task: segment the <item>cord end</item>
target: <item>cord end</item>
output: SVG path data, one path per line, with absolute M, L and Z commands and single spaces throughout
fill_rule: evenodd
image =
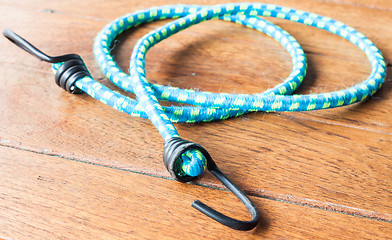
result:
M 165 165 L 167 169 L 173 178 L 178 181 L 182 182 L 186 182 L 191 181 L 197 178 L 204 171 L 208 161 L 210 157 L 208 153 L 204 148 L 197 144 L 183 139 L 178 137 L 174 137 L 164 142 L 166 143 L 164 145 L 163 160 Z M 185 173 L 182 169 L 183 163 L 183 159 L 190 159 L 188 158 L 197 157 L 203 166 L 197 166 L 198 169 L 192 169 L 196 170 L 193 174 L 189 174 Z M 187 156 L 183 157 L 188 153 L 195 156 Z

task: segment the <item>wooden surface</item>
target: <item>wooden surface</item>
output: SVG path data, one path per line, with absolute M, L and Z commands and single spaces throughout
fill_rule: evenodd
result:
M 222 170 L 251 196 L 262 216 L 262 222 L 255 230 L 248 232 L 233 231 L 209 219 L 189 206 L 194 199 L 199 199 L 224 212 L 244 219 L 248 218 L 245 208 L 208 173 L 195 183 L 183 184 L 171 179 L 162 162 L 162 138 L 148 120 L 130 117 L 84 95 L 71 95 L 56 86 L 49 64 L 34 59 L 1 37 L 0 42 L 0 238 L 11 239 L 235 239 L 307 239 L 311 238 L 334 239 L 392 239 L 392 88 L 392 66 L 388 64 L 388 75 L 382 89 L 372 98 L 363 103 L 337 109 L 298 113 L 256 113 L 225 121 L 201 124 L 175 124 L 182 137 L 200 143 L 209 151 Z M 273 40 L 256 32 L 234 24 L 211 21 L 190 28 L 157 45 L 147 54 L 147 75 L 151 82 L 216 92 L 245 93 L 260 92 L 278 83 L 290 73 L 291 62 L 288 54 Z M 49 54 L 78 53 L 83 57 L 95 79 L 113 87 L 102 75 L 92 54 L 93 38 L 104 25 L 125 13 L 144 8 L 176 3 L 172 1 L 51 1 L 14 1 L 0 0 L 0 28 L 11 28 Z M 328 92 L 348 87 L 366 78 L 371 70 L 364 53 L 344 40 L 326 32 L 283 20 L 270 19 L 294 36 L 305 49 L 309 65 L 308 74 L 297 94 Z M 388 62 L 392 62 L 392 3 L 387 0 L 368 1 L 362 0 L 283 0 L 270 2 L 324 15 L 343 22 L 365 34 L 379 47 Z M 118 38 L 114 52 L 115 57 L 122 69 L 127 69 L 132 46 L 141 36 L 163 22 L 147 24 Z M 220 3 L 224 1 L 182 1 L 195 4 Z

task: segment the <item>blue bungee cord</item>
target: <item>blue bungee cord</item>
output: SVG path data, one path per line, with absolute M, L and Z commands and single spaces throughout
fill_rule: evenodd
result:
M 150 119 L 164 139 L 164 163 L 174 179 L 184 182 L 192 180 L 201 175 L 206 168 L 242 201 L 252 216 L 251 221 L 240 221 L 226 216 L 210 208 L 199 201 L 195 201 L 192 206 L 224 225 L 239 230 L 251 230 L 258 224 L 258 212 L 254 205 L 244 193 L 221 172 L 205 149 L 199 145 L 185 140 L 180 137 L 173 124 L 177 122 L 206 122 L 225 119 L 256 111 L 274 112 L 281 111 L 305 111 L 332 108 L 352 104 L 363 100 L 375 93 L 381 87 L 386 75 L 386 65 L 381 53 L 373 43 L 362 34 L 342 23 L 316 14 L 270 4 L 254 3 L 231 3 L 212 6 L 182 5 L 164 6 L 137 11 L 121 17 L 106 25 L 95 39 L 94 54 L 104 74 L 117 86 L 125 90 L 136 94 L 137 100 L 132 99 L 110 89 L 93 79 L 79 55 L 71 54 L 55 57 L 48 56 L 10 30 L 5 30 L 4 35 L 18 46 L 44 61 L 51 62 L 57 84 L 72 93 L 85 92 L 98 100 L 130 115 Z M 148 83 L 145 73 L 145 56 L 149 49 L 161 41 L 184 29 L 196 24 L 211 19 L 218 19 L 238 23 L 266 34 L 280 43 L 291 56 L 293 65 L 292 72 L 283 82 L 264 92 L 251 95 L 202 92 Z M 365 81 L 346 89 L 328 93 L 303 95 L 291 95 L 301 83 L 306 73 L 306 60 L 303 50 L 295 39 L 285 31 L 259 16 L 280 18 L 323 29 L 342 37 L 359 47 L 367 55 L 372 67 L 372 72 Z M 130 64 L 130 73 L 126 74 L 117 65 L 110 53 L 112 44 L 115 38 L 128 29 L 148 22 L 170 18 L 179 18 L 150 32 L 138 40 L 133 49 Z M 159 104 L 159 100 L 190 104 L 195 106 L 179 106 L 164 107 Z

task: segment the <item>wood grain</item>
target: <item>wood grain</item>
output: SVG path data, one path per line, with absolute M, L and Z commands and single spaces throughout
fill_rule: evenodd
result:
M 211 64 L 207 67 L 203 58 L 199 58 L 200 64 L 191 65 L 181 64 L 185 62 L 195 64 L 195 59 L 186 55 L 173 55 L 174 62 L 148 61 L 148 69 L 153 80 L 164 84 L 168 82 L 180 87 L 191 87 L 213 91 L 238 92 L 260 92 L 265 89 L 272 86 L 288 75 L 290 67 L 290 61 L 283 49 L 271 40 L 253 31 L 246 30 L 234 24 L 224 24 L 217 22 L 214 24 L 208 23 L 208 31 L 206 31 L 206 24 L 193 27 L 162 43 L 152 50 L 148 55 L 152 59 L 174 53 L 183 52 L 189 54 L 189 47 L 198 46 L 193 53 L 199 57 L 199 52 L 206 52 L 205 48 L 216 51 L 216 45 L 223 42 L 232 47 L 225 47 L 226 56 L 236 56 L 228 69 L 224 61 L 220 60 L 223 51 L 211 60 Z M 279 20 L 271 19 L 291 33 L 301 42 L 309 59 L 310 70 L 303 86 L 298 93 L 321 92 L 331 91 L 348 87 L 366 78 L 370 71 L 369 64 L 361 51 L 351 44 L 332 34 L 295 23 Z M 80 11 L 55 2 L 56 4 L 47 4 L 53 13 L 46 10 L 37 3 L 25 6 L 20 14 L 24 16 L 25 22 L 17 20 L 13 21 L 16 25 L 10 27 L 22 29 L 21 33 L 32 37 L 31 41 L 40 42 L 50 52 L 58 52 L 58 43 L 54 44 L 41 39 L 52 39 L 56 33 L 68 36 L 61 48 L 64 52 L 77 51 L 82 55 L 90 66 L 97 67 L 91 53 L 92 39 L 105 23 L 119 15 L 118 10 L 113 11 L 109 9 L 104 12 L 108 20 L 97 17 L 104 6 L 98 5 L 86 12 L 90 17 L 85 19 Z M 341 12 L 342 6 L 335 4 L 318 4 L 317 8 L 311 5 L 298 3 L 297 8 L 302 7 L 318 13 L 333 17 L 355 27 L 365 34 L 379 46 L 388 60 L 392 62 L 389 40 L 392 36 L 392 31 L 385 22 L 391 21 L 391 12 L 357 7 L 352 7 L 349 15 L 333 14 Z M 390 121 L 382 124 L 382 119 L 375 119 L 364 116 L 355 109 L 344 108 L 351 112 L 341 117 L 347 110 L 339 111 L 321 111 L 305 113 L 297 113 L 294 115 L 328 123 L 386 132 L 391 125 Z M 263 69 L 259 66 L 270 66 L 272 57 L 266 57 L 266 62 L 250 62 L 254 65 L 245 64 L 254 56 L 260 57 L 256 48 L 267 48 L 277 52 L 274 56 L 274 65 L 278 68 Z M 384 87 L 376 96 L 379 100 L 388 105 L 385 109 L 390 109 L 390 97 L 391 82 L 389 75 Z M 40 22 L 44 29 L 57 29 L 41 33 L 35 37 L 34 29 L 35 22 L 28 18 L 37 19 L 42 19 L 49 16 L 59 20 Z M 129 60 L 129 55 L 132 44 L 126 45 L 118 44 L 124 46 L 120 63 L 126 71 Z M 137 30 L 130 43 L 135 41 L 144 33 L 161 23 L 157 23 L 146 29 Z M 69 32 L 69 21 L 78 23 L 80 30 Z M 372 115 L 380 108 L 372 107 L 363 111 Z M 215 41 L 215 45 L 210 41 L 205 45 L 204 36 Z M 244 69 L 260 69 L 256 74 Z M 225 83 L 230 79 L 238 79 L 236 83 Z M 35 59 L 26 62 L 27 66 L 31 66 Z M 238 54 L 239 50 L 244 48 L 246 54 Z M 356 71 L 347 73 L 348 69 L 359 69 Z M 100 78 L 98 67 L 95 77 Z M 157 70 L 165 71 L 157 74 L 152 74 Z M 202 86 L 195 85 L 195 80 L 200 82 Z M 183 39 L 183 44 L 177 43 L 179 39 Z M 12 58 L 5 58 L 13 64 Z M 194 66 L 201 67 L 199 72 Z M 35 16 L 30 16 L 32 10 Z M 325 59 L 320 62 L 317 58 Z M 4 12 L 11 11 L 4 8 Z M 47 65 L 42 65 L 44 70 Z M 25 55 L 21 51 L 20 56 Z M 331 64 L 323 64 L 324 61 Z M 242 56 L 245 60 L 237 57 Z M 16 54 L 12 51 L 10 55 Z M 94 27 L 91 21 L 95 22 Z M 179 80 L 182 84 L 177 84 Z
M 175 124 L 183 138 L 195 141 L 206 147 L 224 172 L 255 198 L 267 215 L 269 228 L 256 236 L 270 236 L 276 238 L 311 238 L 321 234 L 320 238 L 343 238 L 345 231 L 357 235 L 365 225 L 373 225 L 361 237 L 368 238 L 380 228 L 379 238 L 386 238 L 392 219 L 392 166 L 392 119 L 391 66 L 389 66 L 385 85 L 374 97 L 363 103 L 337 109 L 300 113 L 257 113 L 226 121 L 203 124 Z M 110 191 L 130 175 L 129 182 L 141 177 L 149 185 L 125 185 L 141 193 L 130 199 L 123 186 L 114 199 L 139 204 L 163 189 L 167 189 L 180 198 L 189 191 L 196 194 L 180 204 L 168 202 L 168 209 L 185 205 L 195 197 L 206 196 L 210 190 L 213 197 L 222 193 L 223 199 L 230 199 L 229 194 L 208 188 L 223 188 L 209 173 L 196 183 L 204 186 L 183 185 L 159 178 L 169 176 L 162 163 L 162 139 L 148 120 L 130 117 L 96 101 L 86 95 L 72 96 L 56 86 L 48 64 L 39 62 L 1 38 L 0 83 L 0 144 L 8 161 L 17 161 L 19 156 L 40 161 L 33 152 L 54 157 L 43 157 L 55 162 L 48 170 L 64 164 L 64 169 L 90 168 L 88 175 L 74 174 L 75 189 L 85 188 L 84 181 L 88 178 L 100 183 L 89 186 L 88 197 L 78 191 L 68 200 L 71 205 L 81 198 L 98 199 L 101 183 L 106 189 L 102 197 L 115 195 Z M 147 73 L 152 82 L 205 91 L 241 93 L 253 93 L 260 92 L 278 83 L 290 73 L 291 64 L 288 54 L 273 40 L 256 32 L 234 24 L 211 21 L 190 28 L 157 45 L 147 54 Z M 0 1 L 0 27 L 13 29 L 51 55 L 76 52 L 82 56 L 96 79 L 115 89 L 102 75 L 92 56 L 92 43 L 96 34 L 106 23 L 123 14 L 142 8 L 174 3 L 170 1 L 116 1 L 110 4 L 91 1 Z M 307 77 L 297 94 L 332 91 L 350 86 L 366 78 L 371 70 L 363 52 L 337 36 L 287 21 L 270 19 L 295 36 L 305 50 L 309 65 Z M 86 223 L 87 227 L 73 225 L 72 229 L 85 238 L 106 232 L 101 238 L 128 237 L 123 224 L 101 212 L 96 217 L 92 211 L 88 221 L 75 216 L 77 210 L 70 208 L 63 211 L 58 203 L 50 202 L 54 212 L 62 212 L 58 218 L 51 214 L 45 215 L 43 204 L 48 198 L 46 190 L 41 188 L 24 196 L 20 190 L 11 191 L 9 186 L 17 171 L 16 165 L 6 174 L 0 175 L 3 188 L 20 198 L 0 221 L 14 220 L 3 237 L 37 238 L 41 235 L 50 237 L 54 233 L 42 225 L 45 220 L 64 230 L 66 221 Z M 392 62 L 392 30 L 387 23 L 392 19 L 388 1 L 315 1 L 283 0 L 275 3 L 332 17 L 358 29 L 376 43 L 388 61 Z M 163 23 L 152 23 L 119 37 L 113 54 L 121 67 L 126 71 L 133 44 L 144 34 Z M 136 206 L 127 221 L 139 214 L 143 216 L 133 221 L 134 225 L 143 222 L 141 229 L 132 232 L 136 237 L 145 232 L 151 235 L 155 230 L 148 230 L 154 222 L 149 222 L 154 215 L 154 206 L 164 201 L 163 197 L 150 202 L 145 213 Z M 105 209 L 122 218 L 124 209 L 110 201 Z M 197 226 L 184 224 L 187 234 L 199 231 L 198 226 L 212 223 L 203 218 Z M 200 218 L 198 214 L 190 210 L 177 213 L 175 222 L 184 217 Z M 63 191 L 53 183 L 58 199 L 64 199 L 71 190 Z M 17 180 L 27 189 L 34 183 L 20 176 Z M 231 232 L 223 233 L 224 227 L 210 238 L 229 237 Z M 35 198 L 39 201 L 29 214 L 26 204 Z M 315 227 L 302 230 L 294 226 L 296 221 Z M 23 230 L 29 224 L 24 218 L 32 222 L 29 229 L 35 233 L 29 237 Z M 228 208 L 238 209 L 235 201 L 227 200 Z M 287 227 L 283 223 L 285 213 L 292 216 Z M 44 170 L 37 167 L 28 174 L 32 176 Z M 92 166 L 85 163 L 91 163 L 127 171 Z M 315 223 L 315 216 L 323 216 L 322 221 Z M 10 205 L 8 201 L 0 204 L 3 209 Z M 207 4 L 207 1 L 191 2 L 195 4 Z M 211 225 L 211 229 L 220 229 L 220 225 Z M 115 180 L 105 185 L 111 175 Z M 107 228 L 103 223 L 119 227 Z M 165 225 L 170 225 L 171 221 L 165 219 Z M 17 152 L 13 158 L 8 152 Z M 246 238 L 250 236 L 245 234 L 237 237 Z M 70 160 L 83 161 L 77 164 Z M 271 204 L 264 208 L 265 201 Z M 154 189 L 151 182 L 157 185 Z
M 374 9 L 388 11 L 392 11 L 392 3 L 391 1 L 379 0 L 368 1 L 366 0 L 318 0 L 321 2 L 330 2 L 335 3 L 341 5 L 355 6 L 360 7 Z
M 373 1 L 368 5 L 376 5 L 381 6 L 373 8 L 364 6 L 365 0 L 347 0 L 343 1 L 337 0 L 311 0 L 306 2 L 298 0 L 283 0 L 275 1 L 271 0 L 262 2 L 267 3 L 271 3 L 308 11 L 327 16 L 345 23 L 355 28 L 363 33 L 376 43 L 390 57 L 392 47 L 387 43 L 392 31 L 386 23 L 390 20 L 391 11 L 389 6 L 392 4 L 387 0 Z M 109 6 L 105 3 L 84 1 L 82 2 L 74 0 L 64 2 L 58 1 L 46 2 L 42 0 L 35 0 L 27 2 L 2 0 L 5 6 L 17 6 L 19 10 L 30 10 L 55 15 L 60 15 L 81 19 L 94 20 L 102 23 L 111 21 L 121 15 L 140 9 L 163 5 L 178 4 L 178 1 L 172 1 L 152 0 L 147 4 L 143 1 L 132 1 L 132 4 L 125 0 L 116 1 Z M 290 33 L 296 34 L 296 38 L 304 36 L 301 40 L 301 45 L 311 47 L 321 42 L 323 43 L 323 47 L 333 51 L 336 46 L 333 40 L 340 39 L 339 37 L 329 37 L 327 42 L 322 38 L 318 40 L 313 38 L 314 35 L 312 31 L 304 31 L 298 27 L 288 29 Z M 220 0 L 211 1 L 202 0 L 198 1 L 185 0 L 183 4 L 195 4 L 206 5 L 226 3 L 228 2 Z M 297 24 L 288 21 L 273 19 L 274 22 L 285 23 L 284 27 L 292 25 L 297 26 Z M 344 4 L 344 2 L 351 2 L 351 4 Z M 376 32 L 384 34 L 380 36 Z M 340 52 L 343 56 L 346 52 Z M 237 1 L 240 2 L 250 2 L 248 1 Z M 79 27 L 84 28 L 81 24 Z M 206 34 L 205 30 L 202 34 Z M 76 8 L 72 6 L 79 6 Z M 16 22 L 13 24 L 20 24 Z
M 115 169 L 72 161 L 8 148 L 0 147 L 0 171 L 2 178 L 0 182 L 1 209 L 0 224 L 0 237 L 5 236 L 12 239 L 122 239 L 130 238 L 159 239 L 255 239 L 262 237 L 270 239 L 295 238 L 328 239 L 338 236 L 342 239 L 348 239 L 354 236 L 363 239 L 387 239 L 392 233 L 389 223 L 360 218 L 327 211 L 259 198 L 251 198 L 260 209 L 264 220 L 253 232 L 238 232 L 211 221 L 190 207 L 192 200 L 199 199 L 230 214 L 234 210 L 238 218 L 247 219 L 246 211 L 238 207 L 237 202 L 231 193 L 224 191 L 181 183 L 170 180 L 150 177 Z

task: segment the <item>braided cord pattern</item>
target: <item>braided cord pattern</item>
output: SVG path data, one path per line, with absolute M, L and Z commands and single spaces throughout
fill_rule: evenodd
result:
M 165 140 L 179 136 L 172 122 L 205 122 L 224 119 L 237 116 L 254 111 L 305 111 L 338 107 L 347 105 L 361 101 L 375 93 L 381 86 L 386 75 L 386 65 L 381 53 L 373 43 L 362 34 L 341 22 L 315 14 L 276 5 L 256 3 L 233 3 L 213 6 L 179 5 L 157 7 L 138 11 L 118 18 L 103 28 L 96 38 L 94 46 L 94 54 L 104 74 L 117 86 L 127 91 L 134 92 L 137 97 L 137 101 L 124 96 L 111 90 L 89 77 L 85 77 L 75 82 L 76 86 L 93 97 L 119 110 L 131 115 L 150 119 Z M 145 56 L 148 50 L 156 44 L 176 33 L 193 25 L 212 19 L 219 19 L 238 23 L 265 33 L 279 42 L 288 52 L 292 58 L 292 73 L 280 84 L 262 93 L 251 95 L 202 92 L 148 83 L 145 73 Z M 306 60 L 303 50 L 293 37 L 284 30 L 257 16 L 275 17 L 301 23 L 331 32 L 351 42 L 360 48 L 367 55 L 372 67 L 372 72 L 366 80 L 356 85 L 346 89 L 328 93 L 303 95 L 291 95 L 301 83 L 306 73 Z M 124 73 L 118 66 L 110 54 L 110 48 L 112 43 L 117 36 L 126 30 L 144 23 L 169 18 L 179 18 L 148 33 L 139 40 L 133 49 L 130 64 L 130 75 Z M 181 156 L 182 166 L 180 172 L 192 176 L 198 176 L 203 172 L 206 166 L 205 157 L 197 150 L 190 150 Z M 164 107 L 159 104 L 159 100 L 169 101 L 194 105 L 193 107 Z M 55 71 L 61 64 L 53 64 Z

